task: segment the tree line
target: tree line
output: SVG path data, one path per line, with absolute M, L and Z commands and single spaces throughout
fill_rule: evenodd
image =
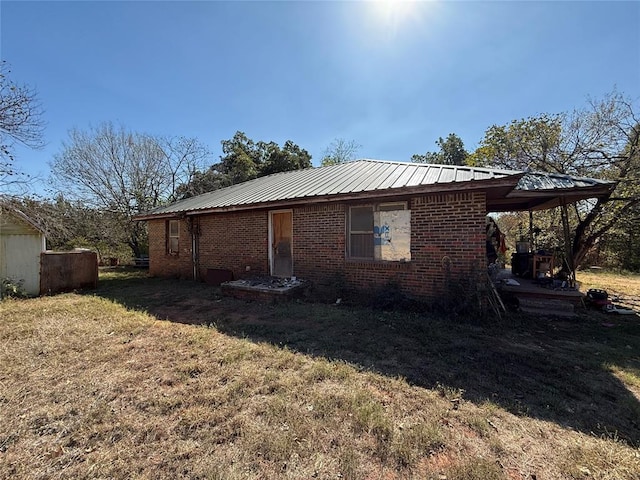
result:
M 88 247 L 122 256 L 127 249 L 134 257 L 144 254 L 147 247 L 146 225 L 133 220 L 134 216 L 172 202 L 263 176 L 312 166 L 310 153 L 289 139 L 282 146 L 272 141 L 255 141 L 239 130 L 232 138 L 221 141 L 222 153 L 217 162 L 211 163 L 211 152 L 196 138 L 159 136 L 131 131 L 124 126 L 106 122 L 84 130 L 73 129 L 51 162 L 52 184 L 58 193 L 48 199 L 4 195 L 3 202 L 11 202 L 44 226 L 52 248 Z M 468 153 L 461 138 L 454 133 L 435 141 L 437 150 L 411 156 L 413 162 L 489 167 L 545 172 L 617 181 L 617 185 L 610 197 L 578 202 L 567 213 L 572 232 L 570 240 L 561 234 L 561 221 L 558 211 L 535 212 L 535 222 L 541 234 L 537 238 L 540 246 L 563 245 L 567 240 L 577 267 L 592 261 L 605 261 L 630 270 L 640 270 L 640 126 L 636 102 L 614 91 L 600 99 L 590 99 L 585 107 L 561 114 L 543 114 L 488 127 L 476 150 Z M 3 62 L 0 67 L 0 192 L 29 181 L 21 172 L 13 151 L 16 143 L 39 149 L 43 143 L 42 108 L 35 90 L 11 81 L 9 67 Z M 355 159 L 361 146 L 354 141 L 336 138 L 325 151 L 320 165 L 332 165 Z M 520 213 L 500 216 L 503 229 L 514 238 L 528 222 Z
M 52 199 L 5 198 L 4 202 L 9 203 L 18 208 L 42 225 L 46 232 L 50 248 L 88 247 L 97 250 L 104 256 L 123 256 L 122 246 L 126 245 L 134 258 L 147 253 L 148 243 L 146 223 L 133 220 L 135 216 L 172 202 L 270 174 L 311 167 L 311 155 L 292 141 L 286 141 L 282 147 L 274 142 L 255 142 L 239 131 L 230 139 L 221 141 L 223 153 L 219 162 L 207 167 L 210 156 L 208 149 L 197 139 L 184 137 L 162 137 L 130 131 L 125 127 L 106 122 L 101 125 L 84 130 L 73 129 L 51 163 L 52 183 L 59 193 Z

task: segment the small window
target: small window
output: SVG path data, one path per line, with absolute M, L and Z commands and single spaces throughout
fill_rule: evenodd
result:
M 169 220 L 168 223 L 167 234 L 168 232 L 167 241 L 167 253 L 177 255 L 179 251 L 179 220 Z
M 410 213 L 405 202 L 395 202 L 361 206 L 354 206 L 349 208 L 348 257 L 356 259 L 365 259 L 389 261 L 411 261 L 410 242 Z

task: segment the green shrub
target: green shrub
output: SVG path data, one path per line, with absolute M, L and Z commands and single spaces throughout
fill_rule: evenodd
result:
M 0 298 L 25 298 L 28 296 L 26 292 L 23 287 L 24 280 L 17 280 L 10 278 L 3 278 L 0 289 Z

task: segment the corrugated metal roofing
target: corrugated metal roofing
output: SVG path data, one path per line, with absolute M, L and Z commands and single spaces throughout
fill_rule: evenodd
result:
M 614 185 L 615 182 L 597 179 L 580 177 L 575 177 L 567 175 L 537 172 L 531 172 L 524 175 L 520 180 L 515 190 L 528 191 L 551 191 L 561 189 L 567 189 L 586 188 L 598 186 Z
M 318 197 L 414 187 L 456 182 L 467 182 L 503 178 L 522 173 L 516 171 L 458 166 L 422 164 L 365 159 L 331 166 L 286 172 L 266 176 L 187 199 L 148 212 L 148 216 L 173 214 L 203 210 L 209 210 Z

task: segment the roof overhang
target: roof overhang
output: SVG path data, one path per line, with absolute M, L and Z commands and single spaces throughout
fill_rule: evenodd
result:
M 538 190 L 514 190 L 501 198 L 492 199 L 488 204 L 488 210 L 495 212 L 520 211 L 531 211 L 544 210 L 589 199 L 600 198 L 606 198 L 611 194 L 617 183 L 611 182 L 589 186 L 562 189 Z

